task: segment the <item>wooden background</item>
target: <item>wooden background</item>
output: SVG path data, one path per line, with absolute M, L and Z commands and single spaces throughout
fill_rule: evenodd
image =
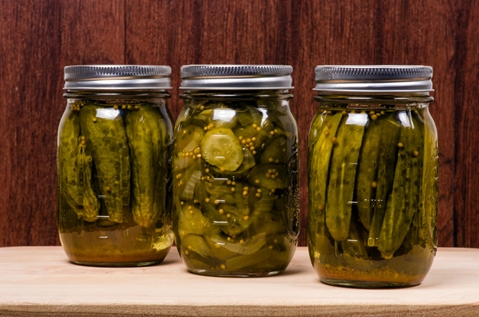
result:
M 479 2 L 470 0 L 343 0 L 60 0 L 0 0 L 0 246 L 33 245 L 54 245 L 59 243 L 56 228 L 56 142 L 57 126 L 66 105 L 62 95 L 64 65 L 110 63 L 171 65 L 173 71 L 172 78 L 173 87 L 179 87 L 179 70 L 181 65 L 195 63 L 289 64 L 293 66 L 294 98 L 290 104 L 300 127 L 302 170 L 302 223 L 301 244 L 305 246 L 306 202 L 306 148 L 309 125 L 316 108 L 313 100 L 314 66 L 324 64 L 422 64 L 434 67 L 435 101 L 430 108 L 439 130 L 440 164 L 439 242 L 441 246 L 479 247 L 479 173 L 474 164 L 479 161 L 479 134 L 475 122 L 479 122 L 478 94 L 479 78 L 479 56 L 476 45 L 479 41 Z M 175 119 L 182 105 L 176 88 L 171 91 L 170 109 Z

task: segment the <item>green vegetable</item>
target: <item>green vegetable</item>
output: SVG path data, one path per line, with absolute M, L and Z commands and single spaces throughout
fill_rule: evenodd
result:
M 393 254 L 402 244 L 411 224 L 413 218 L 416 212 L 419 208 L 419 189 L 421 184 L 423 160 L 424 155 L 423 150 L 423 126 L 409 113 L 405 111 L 398 114 L 402 123 L 400 138 L 400 147 L 398 153 L 398 158 L 394 175 L 394 180 L 392 192 L 389 196 L 385 214 L 381 229 L 378 248 L 381 252 L 382 256 L 387 259 L 392 258 Z
M 352 221 L 350 228 L 349 236 L 347 241 L 342 241 L 341 246 L 344 253 L 352 257 L 361 258 L 368 258 L 368 252 L 366 247 L 363 241 L 363 237 L 360 230 L 364 230 L 357 221 Z
M 251 185 L 255 186 L 261 186 L 270 189 L 285 189 L 288 185 L 288 180 L 290 176 L 288 173 L 288 167 L 284 164 L 263 164 L 257 166 L 250 170 L 248 176 L 248 180 Z
M 237 271 L 251 266 L 256 265 L 266 260 L 271 257 L 272 251 L 267 248 L 258 251 L 252 254 L 234 257 L 226 260 L 226 268 L 229 270 Z
M 243 152 L 244 158 L 239 168 L 234 171 L 226 171 L 225 169 L 221 169 L 215 166 L 210 167 L 213 175 L 220 177 L 228 177 L 243 178 L 248 175 L 250 169 L 256 165 L 255 158 L 251 151 L 247 148 L 243 148 Z
M 236 171 L 243 161 L 244 157 L 242 148 L 231 129 L 225 128 L 217 128 L 210 130 L 206 133 L 201 142 L 201 153 L 204 160 L 224 171 Z
M 331 162 L 331 168 L 329 178 L 326 208 L 326 223 L 332 237 L 337 241 L 342 241 L 348 239 L 353 201 L 357 166 L 365 127 L 368 121 L 367 113 L 349 113 L 344 119 L 338 130 L 334 146 Z
M 165 161 L 163 154 L 167 150 L 165 144 L 166 132 L 166 128 L 162 117 L 158 110 L 152 107 L 140 107 L 138 110 L 129 112 L 125 117 L 126 130 L 131 158 L 131 165 L 132 207 L 133 217 L 136 223 L 143 227 L 148 227 L 156 223 L 164 212 L 163 208 L 166 197 L 164 195 L 164 187 L 167 168 L 164 163 Z
M 427 245 L 432 252 L 435 252 L 437 245 L 437 226 L 438 204 L 438 148 L 436 127 L 427 108 L 422 111 L 424 124 L 424 165 L 422 179 L 422 189 L 421 204 L 420 208 L 422 217 L 426 228 L 425 235 Z
M 308 232 L 312 235 L 324 231 L 325 217 L 325 212 L 327 189 L 330 161 L 334 143 L 332 141 L 336 136 L 337 131 L 342 119 L 343 115 L 340 111 L 333 116 L 327 116 L 318 130 L 318 135 L 315 143 L 311 143 L 310 153 L 308 182 L 310 188 L 314 189 L 310 195 L 309 203 L 308 224 Z M 309 243 L 314 243 L 310 236 Z
M 356 194 L 358 205 L 358 214 L 362 224 L 368 230 L 370 230 L 373 211 L 373 207 L 375 203 L 377 180 L 377 168 L 379 152 L 381 151 L 379 146 L 382 134 L 383 134 L 383 124 L 384 120 L 377 121 L 377 120 L 370 120 L 364 135 L 363 145 L 362 145 L 357 174 Z
M 287 146 L 288 148 L 287 140 L 285 136 L 281 136 L 275 138 L 265 149 L 261 156 L 260 162 L 261 164 L 276 163 L 287 163 L 289 158 L 287 156 Z
M 201 235 L 207 233 L 214 234 L 218 234 L 219 230 L 215 225 L 211 223 L 195 205 L 189 204 L 185 204 L 181 209 L 178 219 L 179 236 L 182 237 L 190 234 Z
M 178 249 L 189 269 L 202 274 L 223 275 L 264 275 L 271 271 L 283 271 L 291 259 L 297 239 L 297 234 L 284 219 L 297 212 L 292 202 L 297 183 L 294 179 L 298 172 L 291 144 L 297 144 L 295 131 L 285 131 L 278 108 L 270 107 L 258 109 L 256 104 L 248 101 L 234 102 L 202 101 L 190 102 L 186 106 L 177 124 L 174 161 L 174 197 L 177 204 L 175 222 Z M 278 105 L 274 99 L 272 104 Z
M 80 143 L 79 147 L 78 160 L 79 178 L 83 186 L 82 191 L 83 195 L 83 208 L 82 217 L 85 221 L 92 222 L 98 220 L 98 217 L 100 208 L 100 204 L 94 191 L 92 187 L 92 159 L 91 155 L 87 154 L 87 149 L 83 141 L 80 137 Z
M 397 152 L 400 132 L 400 125 L 395 115 L 387 115 L 381 119 L 383 127 L 379 145 L 380 151 L 377 166 L 378 171 L 377 174 L 376 196 L 373 216 L 372 220 L 367 244 L 370 246 L 377 246 L 380 232 L 383 220 L 386 210 L 388 196 L 392 189 L 397 156 Z
M 211 249 L 209 247 L 201 235 L 194 235 L 190 234 L 185 237 L 181 240 L 185 250 L 183 252 L 189 253 L 190 252 L 194 252 L 203 257 L 212 257 Z
M 172 134 L 169 114 L 163 105 L 145 100 L 122 104 L 113 103 L 113 99 L 103 100 L 94 100 L 87 99 L 74 101 L 66 111 L 59 129 L 58 150 L 58 165 L 59 205 L 58 224 L 61 242 L 71 260 L 76 263 L 92 265 L 143 265 L 162 262 L 173 242 L 173 234 L 171 228 L 171 206 L 169 195 L 171 191 L 170 156 L 172 141 Z
M 76 212 L 79 218 L 83 216 L 83 212 L 82 208 L 83 204 L 83 188 L 78 165 L 78 153 L 80 130 L 80 120 L 78 112 L 74 110 L 70 110 L 65 113 L 61 121 L 58 143 L 58 173 L 60 194 L 60 198 L 66 201 L 71 208 Z
M 128 212 L 130 196 L 130 164 L 129 149 L 123 120 L 119 111 L 111 108 L 100 108 L 93 105 L 85 105 L 80 111 L 81 132 L 86 138 L 86 146 L 90 151 L 96 168 L 99 184 L 100 194 L 104 197 L 106 210 L 109 216 L 108 220 L 114 222 L 119 223 L 123 222 L 124 213 Z
M 345 106 L 331 103 L 330 107 L 321 112 L 313 120 L 308 151 L 308 184 L 309 188 L 308 241 L 310 259 L 322 281 L 329 284 L 366 287 L 392 287 L 418 284 L 423 279 L 429 268 L 435 253 L 437 205 L 437 144 L 435 126 L 426 108 L 382 105 L 358 105 L 356 110 L 347 109 L 356 105 Z M 334 144 L 325 136 L 334 137 Z
M 185 154 L 186 153 L 192 152 L 199 146 L 202 139 L 204 135 L 204 130 L 197 126 L 193 125 L 188 125 L 180 130 L 176 135 L 175 148 L 176 153 L 181 153 Z

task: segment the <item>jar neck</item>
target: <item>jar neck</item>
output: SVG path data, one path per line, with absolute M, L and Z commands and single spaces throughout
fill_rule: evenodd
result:
M 322 103 L 334 103 L 357 104 L 406 104 L 425 103 L 430 103 L 435 99 L 427 93 L 413 94 L 399 93 L 397 94 L 319 94 L 313 98 Z
M 143 100 L 156 99 L 158 98 L 163 99 L 170 98 L 171 96 L 168 92 L 164 91 L 124 91 L 120 92 L 110 91 L 70 91 L 70 90 L 64 93 L 63 97 L 67 98 L 71 98 L 85 100 L 120 100 L 139 99 Z
M 205 90 L 203 91 L 197 90 L 184 91 L 180 96 L 183 99 L 197 99 L 220 100 L 230 99 L 233 100 L 254 100 L 264 98 L 275 98 L 279 100 L 289 100 L 294 96 L 287 90 L 251 90 L 231 91 Z

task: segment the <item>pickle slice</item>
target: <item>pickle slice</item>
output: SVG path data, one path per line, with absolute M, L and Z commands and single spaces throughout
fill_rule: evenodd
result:
M 288 159 L 287 150 L 287 140 L 285 136 L 281 136 L 274 139 L 266 148 L 261 156 L 260 162 L 261 164 L 274 163 L 287 163 Z
M 262 164 L 255 167 L 249 172 L 248 176 L 248 180 L 251 185 L 255 186 L 260 186 L 265 187 L 269 189 L 281 189 L 286 188 L 289 184 L 288 182 L 289 174 L 287 165 L 283 164 Z
M 209 247 L 202 236 L 200 235 L 189 234 L 183 238 L 181 242 L 183 247 L 185 251 L 189 250 L 186 254 L 187 254 L 191 251 L 196 253 L 202 257 L 204 258 L 211 257 L 212 257 L 211 249 Z
M 190 234 L 197 235 L 213 235 L 218 234 L 220 230 L 205 217 L 200 210 L 195 205 L 191 204 L 185 204 L 181 209 L 178 219 L 178 226 L 179 230 L 180 238 L 184 237 Z
M 214 128 L 207 132 L 201 142 L 201 152 L 203 159 L 212 165 L 217 166 L 220 170 L 231 171 L 237 170 L 243 161 L 244 157 L 242 148 L 238 140 L 230 128 Z
M 176 153 L 184 153 L 182 154 L 188 153 L 194 151 L 194 149 L 198 147 L 202 138 L 204 134 L 203 130 L 199 127 L 194 125 L 190 125 L 181 129 L 177 134 L 175 146 L 176 150 Z

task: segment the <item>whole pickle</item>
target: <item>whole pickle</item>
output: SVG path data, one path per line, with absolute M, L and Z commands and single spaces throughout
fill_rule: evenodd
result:
M 334 144 L 332 141 L 335 137 L 343 115 L 340 111 L 333 115 L 320 116 L 324 119 L 320 128 L 312 126 L 312 131 L 316 131 L 314 138 L 311 142 L 309 150 L 311 154 L 308 164 L 310 173 L 308 179 L 309 187 L 314 189 L 314 194 L 310 195 L 309 203 L 308 224 L 308 243 L 314 244 L 316 240 L 315 235 L 320 233 L 325 234 L 325 211 L 327 190 L 330 162 Z M 312 124 L 318 124 L 314 122 Z
M 130 166 L 129 149 L 123 119 L 119 110 L 112 108 L 101 108 L 90 104 L 81 108 L 80 113 L 81 132 L 86 139 L 86 147 L 91 154 L 99 183 L 99 195 L 104 198 L 104 202 L 109 221 L 117 223 L 122 223 L 124 214 L 128 210 L 130 198 Z
M 379 243 L 378 248 L 385 259 L 388 259 L 392 257 L 397 249 L 401 246 L 408 232 L 415 214 L 419 208 L 419 201 L 420 195 L 419 190 L 421 186 L 423 161 L 423 137 L 424 125 L 419 123 L 410 112 L 399 112 L 399 117 L 402 123 L 400 138 L 398 155 L 392 191 L 388 198 L 386 210 L 379 237 Z
M 164 212 L 165 203 L 166 169 L 164 155 L 167 154 L 165 143 L 166 129 L 163 118 L 158 109 L 150 106 L 140 106 L 138 110 L 130 111 L 125 117 L 126 130 L 131 156 L 131 163 L 132 195 L 131 203 L 134 221 L 141 226 L 148 227 L 156 223 Z
M 358 205 L 358 215 L 364 227 L 368 230 L 370 230 L 375 202 L 375 198 L 377 183 L 377 165 L 380 149 L 379 145 L 383 128 L 382 120 L 378 121 L 376 117 L 376 120 L 370 120 L 369 124 L 365 132 L 363 144 L 361 151 L 357 175 L 356 194 Z
M 80 143 L 78 147 L 78 157 L 77 157 L 79 173 L 79 179 L 81 180 L 83 196 L 83 209 L 82 216 L 85 221 L 92 222 L 98 220 L 98 215 L 100 208 L 100 204 L 94 191 L 92 187 L 92 158 L 90 154 L 91 153 L 87 153 L 86 145 L 86 139 L 84 136 L 80 138 Z
M 334 146 L 331 162 L 326 207 L 325 213 L 327 226 L 333 238 L 339 242 L 347 239 L 349 235 L 349 230 L 353 203 L 357 166 L 365 128 L 368 121 L 368 116 L 364 113 L 348 113 L 345 117 L 340 125 L 337 133 L 337 137 L 333 140 Z
M 380 141 L 378 145 L 380 149 L 377 164 L 377 176 L 373 216 L 371 222 L 371 223 L 367 245 L 372 247 L 378 245 L 380 231 L 386 210 L 388 196 L 392 189 L 395 169 L 397 158 L 397 154 L 400 131 L 400 123 L 397 118 L 397 114 L 385 114 L 380 120 L 383 127 L 381 133 Z
M 435 254 L 437 247 L 437 227 L 438 205 L 438 152 L 437 129 L 427 108 L 421 111 L 422 116 L 424 123 L 424 166 L 422 180 L 421 215 L 423 225 L 426 229 L 425 232 L 425 238 L 429 249 Z
M 60 195 L 60 199 L 65 200 L 70 207 L 76 212 L 79 218 L 83 216 L 83 192 L 82 183 L 79 176 L 78 158 L 77 157 L 79 144 L 80 128 L 80 119 L 78 111 L 71 106 L 70 107 L 71 110 L 66 111 L 62 118 L 59 131 L 58 146 L 58 171 Z

